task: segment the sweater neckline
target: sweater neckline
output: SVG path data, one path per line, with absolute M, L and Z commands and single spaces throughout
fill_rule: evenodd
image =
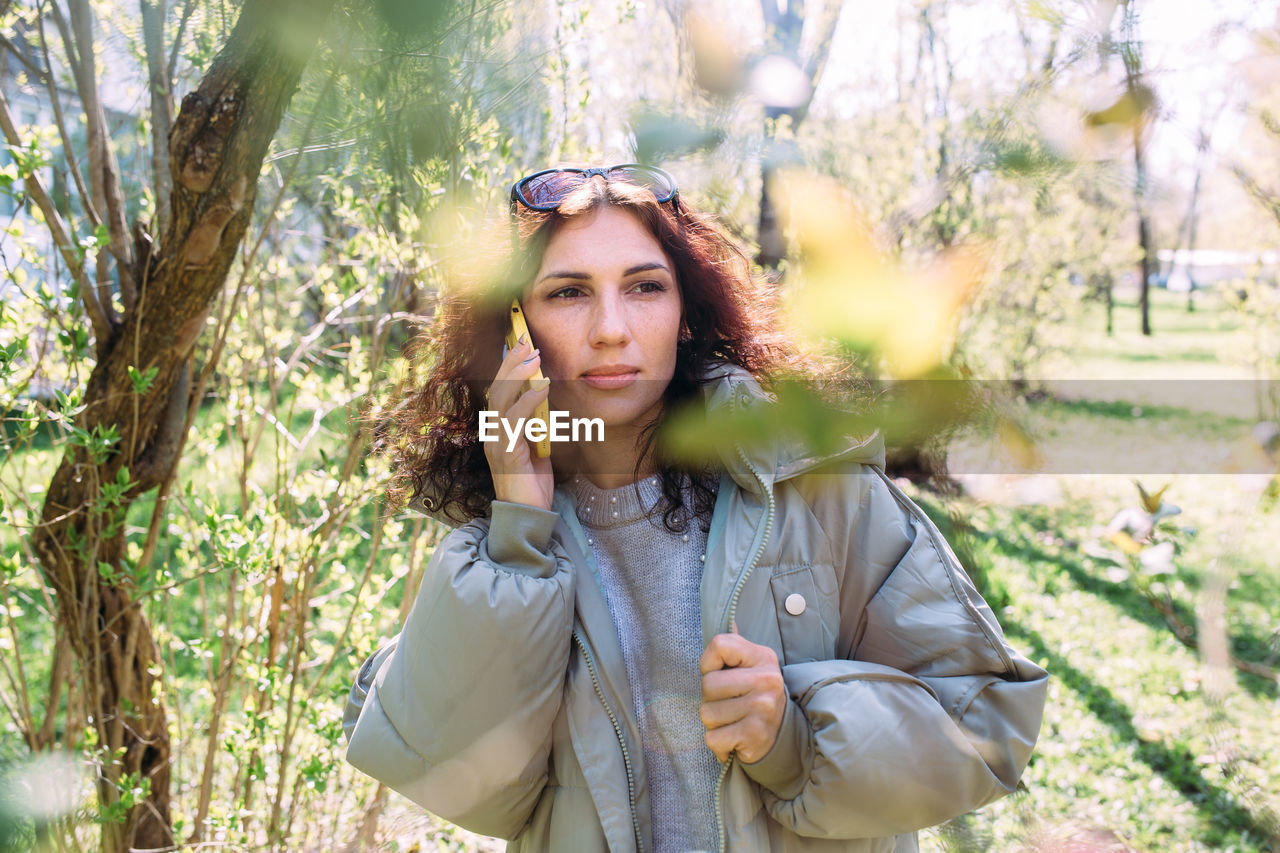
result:
M 579 473 L 568 482 L 568 490 L 574 499 L 576 513 L 580 522 L 585 526 L 597 529 L 606 529 L 633 523 L 648 516 L 662 496 L 661 479 L 655 475 L 648 476 L 637 482 L 611 489 L 603 489 L 595 485 Z

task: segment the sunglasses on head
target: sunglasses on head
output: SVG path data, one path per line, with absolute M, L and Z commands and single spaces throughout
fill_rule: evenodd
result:
M 675 202 L 679 196 L 675 180 L 670 174 L 659 168 L 638 164 L 624 164 L 604 168 L 557 168 L 542 170 L 523 177 L 512 185 L 510 196 L 510 213 L 515 214 L 518 204 L 535 211 L 545 212 L 556 210 L 567 195 L 597 175 L 608 181 L 623 181 L 651 191 L 658 203 Z

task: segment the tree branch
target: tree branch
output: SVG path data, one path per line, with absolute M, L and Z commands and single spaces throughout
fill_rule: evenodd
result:
M 44 83 L 49 75 L 46 70 L 42 69 L 37 66 L 21 51 L 13 44 L 11 40 L 2 33 L 0 33 L 0 45 L 7 49 L 27 70 L 37 81 Z
M 125 312 L 131 311 L 137 301 L 137 290 L 133 275 L 133 250 L 125 220 L 123 192 L 119 177 L 119 170 L 96 83 L 96 63 L 94 53 L 91 11 L 87 0 L 69 0 L 76 49 L 80 58 L 77 86 L 85 114 L 90 164 L 90 186 L 96 206 L 101 210 L 105 207 L 105 220 L 108 226 L 111 252 L 115 258 Z
M 152 157 L 153 188 L 156 205 L 156 226 L 152 229 L 154 233 L 163 234 L 167 230 L 172 182 L 169 165 L 169 134 L 171 127 L 171 101 L 170 80 L 165 70 L 163 40 L 164 0 L 159 0 L 158 5 L 150 0 L 140 0 L 151 101 Z
M 81 72 L 81 65 L 79 57 L 76 52 L 76 44 L 72 37 L 68 23 L 60 8 L 55 0 L 50 0 L 49 5 L 53 19 L 61 37 L 69 66 L 74 78 L 78 80 Z
M 824 71 L 830 52 L 835 30 L 838 24 L 842 7 L 841 3 L 828 3 L 823 8 L 817 25 L 817 32 L 807 58 L 804 60 L 803 71 L 809 82 L 809 96 L 794 112 L 793 125 L 798 125 L 806 116 Z
M 1260 121 L 1265 130 L 1273 137 L 1280 138 L 1280 121 L 1270 110 L 1264 109 L 1259 114 Z
M 1143 593 L 1151 605 L 1162 615 L 1176 638 L 1190 650 L 1201 652 L 1201 643 L 1194 628 L 1181 619 L 1169 598 L 1160 595 L 1149 589 L 1144 589 Z M 1280 670 L 1263 663 L 1241 659 L 1233 654 L 1227 654 L 1228 661 L 1233 668 L 1240 672 L 1250 674 L 1273 682 L 1280 678 Z
M 1236 164 L 1231 167 L 1232 173 L 1241 183 L 1252 198 L 1263 207 L 1280 223 L 1280 198 L 1269 193 L 1241 164 Z
M 48 693 L 44 720 L 36 734 L 37 749 L 47 748 L 54 743 L 59 704 L 63 688 L 67 680 L 70 663 L 70 650 L 66 642 L 56 642 L 54 648 L 54 658 L 50 668 Z M 59 634 L 63 633 L 60 628 L 56 628 Z M 57 612 L 51 608 L 50 613 Z
M 73 240 L 69 236 L 67 227 L 41 182 L 37 173 L 33 172 L 24 176 L 25 190 L 42 212 L 58 249 L 76 281 L 80 285 L 81 297 L 94 330 L 97 342 L 102 345 L 110 338 L 114 328 L 114 321 L 98 301 L 94 287 L 87 276 Z M 17 133 L 8 101 L 0 90 L 0 127 L 7 142 L 14 147 L 21 147 L 21 141 Z
M 63 148 L 67 155 L 63 159 L 71 174 L 83 207 L 87 215 L 92 228 L 96 231 L 101 222 L 97 212 L 92 203 L 78 164 L 67 128 L 61 105 L 61 95 L 52 72 L 44 80 Z M 51 70 L 52 66 L 44 24 L 43 2 L 37 14 L 37 23 L 45 66 Z M 74 221 L 69 229 L 74 234 Z
M 169 56 L 166 72 L 168 87 L 172 91 L 172 85 L 176 72 L 176 65 L 186 28 L 195 9 L 195 0 L 187 0 Z

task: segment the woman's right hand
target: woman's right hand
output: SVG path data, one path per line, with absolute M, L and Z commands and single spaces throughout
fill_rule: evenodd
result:
M 520 436 L 512 450 L 506 450 L 509 440 L 505 428 L 499 424 L 499 440 L 483 442 L 493 481 L 496 499 L 551 510 L 554 481 L 550 457 L 539 459 L 531 442 Z M 487 395 L 487 408 L 497 412 L 498 419 L 506 419 L 513 428 L 520 419 L 533 417 L 536 407 L 545 400 L 549 392 L 549 382 L 542 388 L 522 392 L 524 383 L 540 368 L 540 355 L 526 335 L 504 358 Z

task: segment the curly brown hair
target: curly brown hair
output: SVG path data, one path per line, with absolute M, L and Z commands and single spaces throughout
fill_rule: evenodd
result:
M 736 363 L 766 385 L 805 362 L 794 345 L 777 331 L 774 286 L 753 274 L 747 257 L 710 216 L 693 211 L 678 198 L 659 204 L 652 192 L 625 181 L 592 179 L 568 191 L 555 211 L 537 211 L 518 206 L 505 228 L 510 236 L 491 241 L 500 257 L 475 272 L 454 274 L 439 299 L 435 316 L 411 348 L 412 369 L 393 391 L 390 402 L 378 416 L 376 448 L 391 454 L 394 472 L 389 495 L 394 504 L 409 502 L 459 524 L 488 514 L 494 491 L 489 466 L 477 432 L 478 412 L 486 406 L 485 392 L 498 370 L 511 300 L 530 284 L 551 236 L 569 220 L 610 204 L 630 213 L 656 238 L 672 262 L 683 302 L 683 317 L 674 375 L 664 394 L 664 414 L 698 394 L 702 375 L 716 362 Z M 669 460 L 656 438 L 662 415 L 642 432 L 641 461 L 652 453 L 662 479 L 664 526 L 673 531 L 682 531 L 691 515 L 707 520 L 714 502 L 717 474 L 711 467 L 693 471 Z M 693 505 L 686 508 L 684 487 L 692 485 Z

